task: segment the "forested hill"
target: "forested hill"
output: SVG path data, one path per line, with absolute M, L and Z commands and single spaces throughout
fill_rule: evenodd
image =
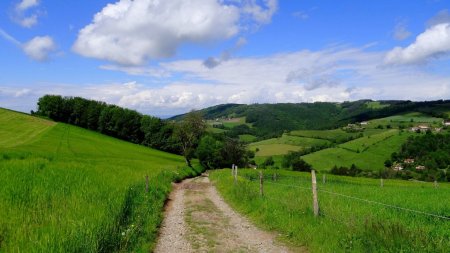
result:
M 384 101 L 360 100 L 359 101 L 338 103 L 319 102 L 313 103 L 265 104 L 254 104 L 250 105 L 236 104 L 227 104 L 214 106 L 200 110 L 206 119 L 246 117 L 246 123 L 251 123 L 254 129 L 254 133 L 259 136 L 274 136 L 279 135 L 284 131 L 303 129 L 328 129 L 340 127 L 347 124 L 409 112 L 415 111 L 442 118 L 449 118 L 446 113 L 450 111 L 450 100 L 443 100 L 424 102 L 400 101 Z M 174 120 L 180 120 L 185 115 L 179 115 L 172 118 Z

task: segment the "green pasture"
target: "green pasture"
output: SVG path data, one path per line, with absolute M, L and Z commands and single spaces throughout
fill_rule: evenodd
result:
M 442 183 L 436 189 L 432 183 L 413 182 L 394 180 L 384 180 L 384 187 L 380 187 L 380 181 L 375 179 L 345 177 L 326 175 L 326 182 L 323 183 L 322 174 L 318 174 L 318 199 L 320 210 L 320 216 L 314 218 L 310 174 L 280 170 L 264 170 L 264 196 L 259 196 L 259 170 L 240 170 L 237 184 L 234 184 L 228 169 L 211 172 L 210 177 L 223 197 L 233 207 L 258 225 L 279 235 L 278 239 L 286 242 L 294 248 L 304 247 L 310 252 L 442 252 L 447 252 L 450 247 L 450 184 Z M 273 179 L 273 173 L 277 173 L 277 181 Z
M 390 130 L 374 135 L 365 137 L 348 142 L 335 147 L 322 150 L 303 156 L 304 160 L 312 165 L 316 170 L 329 170 L 334 166 L 344 166 L 349 167 L 353 164 L 362 169 L 376 171 L 384 168 L 384 161 L 390 158 L 391 154 L 398 151 L 401 146 L 412 133 L 406 132 L 400 132 L 397 130 Z
M 243 134 L 245 135 L 239 135 L 239 139 L 244 142 L 249 143 L 254 141 L 258 138 L 256 136 L 248 134 Z
M 281 155 L 286 154 L 290 151 L 296 151 L 301 150 L 308 147 L 324 145 L 331 143 L 326 140 L 295 136 L 284 134 L 281 137 L 269 139 L 258 142 L 252 143 L 249 145 L 249 149 L 255 151 L 258 149 L 260 150 L 256 152 L 256 156 L 264 156 Z
M 65 124 L 55 123 L 18 113 L 0 109 L 0 252 L 147 252 L 152 250 L 156 240 L 158 227 L 161 221 L 164 202 L 171 186 L 171 182 L 199 172 L 184 167 L 184 161 L 182 157 L 158 151 L 105 136 L 98 133 Z M 149 193 L 145 192 L 147 175 L 149 179 Z
M 289 135 L 294 136 L 296 136 L 312 138 L 328 140 L 334 142 L 341 143 L 347 141 L 348 139 L 357 137 L 361 133 L 348 133 L 341 129 L 335 129 L 331 130 L 299 130 L 290 132 Z
M 386 127 L 384 126 L 390 125 L 394 128 L 398 128 L 399 126 L 408 127 L 416 126 L 422 124 L 438 127 L 442 125 L 443 119 L 429 116 L 421 113 L 415 112 L 405 114 L 401 115 L 398 115 L 377 119 L 369 121 L 367 128 L 375 128 L 380 125 Z

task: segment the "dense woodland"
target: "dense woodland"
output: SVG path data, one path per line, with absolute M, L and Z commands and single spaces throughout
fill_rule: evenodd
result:
M 79 97 L 65 97 L 53 95 L 47 95 L 40 98 L 38 102 L 38 110 L 34 113 L 41 116 L 47 117 L 56 121 L 72 124 L 78 126 L 138 144 L 140 144 L 157 149 L 174 153 L 180 153 L 180 144 L 174 137 L 174 124 L 151 116 L 143 115 L 135 111 L 97 101 L 84 99 Z

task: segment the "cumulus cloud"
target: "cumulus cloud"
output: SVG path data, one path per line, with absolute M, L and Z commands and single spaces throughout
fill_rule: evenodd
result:
M 50 36 L 38 36 L 23 44 L 23 50 L 27 56 L 37 61 L 45 61 L 49 59 L 49 55 L 56 50 L 56 45 L 53 40 Z
M 31 13 L 29 13 L 31 9 L 35 9 L 39 4 L 39 0 L 22 0 L 22 1 L 18 3 L 15 7 L 14 15 L 13 16 L 13 20 L 17 22 L 20 25 L 27 28 L 30 28 L 38 23 L 39 12 L 35 11 Z
M 49 59 L 49 55 L 56 50 L 56 44 L 50 36 L 38 36 L 25 43 L 20 42 L 11 35 L 6 32 L 0 28 L 0 37 L 2 37 L 6 40 L 10 42 L 21 49 L 27 56 L 34 60 L 39 61 L 45 61 Z
M 79 31 L 77 39 L 73 46 L 74 51 L 83 56 L 105 60 L 124 65 L 141 65 L 151 60 L 171 57 L 175 55 L 178 48 L 185 43 L 203 44 L 228 39 L 236 35 L 254 25 L 259 26 L 270 22 L 278 7 L 278 0 L 235 0 L 231 1 L 215 0 L 173 0 L 169 1 L 147 0 L 120 0 L 113 4 L 109 4 L 96 14 L 92 22 Z M 216 63 L 212 57 L 206 63 L 212 66 Z
M 450 23 L 441 23 L 427 29 L 421 34 L 417 36 L 416 41 L 404 48 L 401 47 L 397 47 L 388 52 L 384 60 L 385 63 L 390 65 L 401 64 L 414 64 L 427 62 L 430 58 L 435 58 L 441 55 L 448 54 L 450 51 Z
M 394 29 L 393 35 L 394 39 L 399 40 L 399 41 L 404 40 L 411 36 L 411 32 L 409 31 L 408 31 L 406 23 L 402 21 L 397 23 Z
M 92 23 L 80 30 L 78 37 L 73 47 L 74 51 L 84 56 L 107 60 L 125 65 L 137 65 L 145 63 L 150 59 L 166 58 L 174 55 L 178 47 L 184 43 L 202 43 L 230 38 L 238 33 L 239 10 L 234 5 L 228 5 L 216 0 L 176 0 L 168 1 L 146 0 L 121 0 L 114 4 L 109 4 L 100 12 L 96 14 Z

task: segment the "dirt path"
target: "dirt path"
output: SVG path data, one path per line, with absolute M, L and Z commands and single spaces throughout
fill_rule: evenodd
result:
M 286 252 L 290 252 L 287 248 L 274 241 L 275 236 L 269 232 L 262 231 L 254 226 L 248 221 L 229 207 L 218 194 L 215 188 L 210 182 L 208 176 L 203 176 L 186 180 L 181 183 L 176 185 L 170 197 L 162 227 L 160 236 L 155 251 L 156 253 L 179 252 L 274 252 L 279 253 Z

